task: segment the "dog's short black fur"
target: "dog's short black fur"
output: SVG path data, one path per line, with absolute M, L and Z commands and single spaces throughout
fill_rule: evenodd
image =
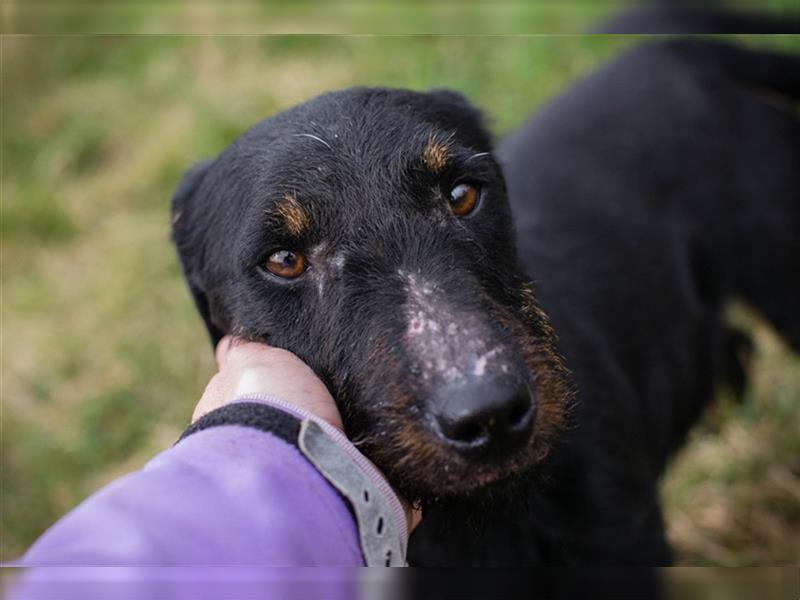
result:
M 187 173 L 173 199 L 173 232 L 187 281 L 214 340 L 229 332 L 290 349 L 310 364 L 336 396 L 349 435 L 406 496 L 423 502 L 424 522 L 412 538 L 411 561 L 417 564 L 662 564 L 670 562 L 655 488 L 666 462 L 711 398 L 714 381 L 731 353 L 720 310 L 736 294 L 755 306 L 795 348 L 800 348 L 800 236 L 800 125 L 789 105 L 800 97 L 800 59 L 704 41 L 667 41 L 637 47 L 572 87 L 493 151 L 480 114 L 458 94 L 359 88 L 326 94 L 256 125 L 214 160 Z M 474 451 L 475 431 L 458 431 L 459 442 L 442 427 L 441 412 L 496 396 L 494 388 L 532 407 L 532 421 L 507 448 L 501 439 L 489 454 Z M 460 216 L 451 197 L 462 183 L 480 192 L 476 208 Z M 304 255 L 308 269 L 291 279 L 274 274 L 269 265 L 294 260 Z

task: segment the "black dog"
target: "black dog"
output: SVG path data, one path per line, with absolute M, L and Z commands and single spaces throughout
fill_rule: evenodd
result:
M 572 88 L 493 152 L 479 112 L 455 93 L 358 88 L 327 94 L 257 124 L 215 159 L 188 172 L 173 198 L 173 233 L 188 284 L 214 341 L 229 332 L 289 349 L 305 360 L 328 385 L 341 408 L 348 434 L 406 496 L 424 503 L 424 523 L 412 538 L 411 561 L 417 564 L 663 564 L 669 562 L 655 486 L 668 458 L 711 398 L 714 380 L 729 355 L 721 308 L 729 296 L 740 295 L 756 306 L 795 347 L 800 347 L 800 277 L 800 125 L 785 103 L 800 96 L 800 59 L 700 41 L 675 41 L 637 47 Z

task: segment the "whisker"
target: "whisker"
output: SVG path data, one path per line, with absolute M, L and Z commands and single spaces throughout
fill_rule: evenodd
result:
M 481 152 L 474 154 L 465 160 L 465 163 L 468 162 L 473 159 L 485 156 L 488 156 L 492 153 L 488 152 Z
M 321 138 L 313 134 L 307 133 L 301 133 L 299 134 L 293 134 L 297 137 L 307 137 L 315 140 L 323 144 L 327 147 L 333 152 L 333 147 L 327 142 Z

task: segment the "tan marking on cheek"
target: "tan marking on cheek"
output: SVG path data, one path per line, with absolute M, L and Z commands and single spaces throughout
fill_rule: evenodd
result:
M 444 141 L 438 141 L 435 135 L 431 135 L 423 151 L 422 156 L 423 161 L 428 168 L 434 173 L 440 173 L 446 167 L 450 157 L 450 138 Z
M 308 215 L 299 203 L 294 195 L 288 194 L 278 202 L 276 209 L 277 213 L 282 220 L 285 228 L 288 233 L 294 236 L 300 236 L 308 230 L 310 224 Z

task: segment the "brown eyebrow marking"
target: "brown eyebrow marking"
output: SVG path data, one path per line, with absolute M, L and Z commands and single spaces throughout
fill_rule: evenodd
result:
M 428 139 L 427 143 L 422 153 L 422 159 L 426 166 L 434 173 L 440 173 L 446 166 L 450 158 L 450 151 L 452 135 L 443 141 L 439 141 L 435 134 L 431 134 Z
M 291 194 L 287 194 L 276 204 L 276 210 L 277 214 L 282 220 L 284 226 L 288 233 L 294 236 L 299 236 L 308 230 L 310 223 L 308 214 L 305 210 L 299 203 L 295 195 Z

